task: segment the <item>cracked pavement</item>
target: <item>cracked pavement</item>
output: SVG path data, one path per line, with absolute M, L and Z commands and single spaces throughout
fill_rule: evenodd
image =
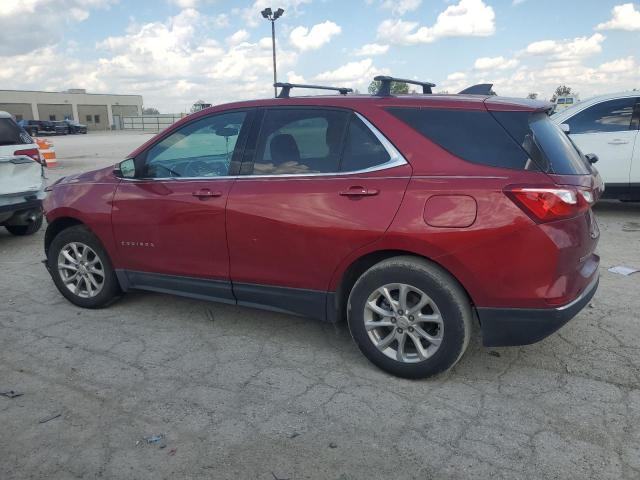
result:
M 614 265 L 640 266 L 640 205 L 604 201 L 595 209 L 600 226 L 601 284 L 592 304 L 554 335 L 540 343 L 520 348 L 482 348 L 477 329 L 467 352 L 456 368 L 432 380 L 412 381 L 395 378 L 376 369 L 359 353 L 344 324 L 332 325 L 280 314 L 149 293 L 130 294 L 106 310 L 84 310 L 70 304 L 58 293 L 41 263 L 44 229 L 32 237 L 14 238 L 1 228 L 0 237 L 0 391 L 14 390 L 24 394 L 14 398 L 0 397 L 0 475 L 3 479 L 134 478 L 252 479 L 479 478 L 538 479 L 640 479 L 640 281 L 640 273 L 626 277 L 607 272 Z M 150 135 L 120 133 L 53 138 L 62 166 L 48 173 L 50 179 L 116 162 Z M 144 442 L 142 437 L 166 433 L 166 448 Z M 40 423 L 59 412 L 59 417 Z

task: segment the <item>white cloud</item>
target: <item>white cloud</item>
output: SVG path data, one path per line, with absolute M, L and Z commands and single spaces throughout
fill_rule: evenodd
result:
M 349 62 L 333 70 L 326 71 L 315 76 L 315 80 L 323 82 L 334 83 L 343 86 L 356 88 L 365 90 L 375 75 L 389 73 L 387 69 L 379 69 L 375 67 L 371 58 L 367 58 L 359 61 Z
M 292 83 L 303 84 L 307 83 L 306 82 L 305 78 L 301 75 L 296 74 L 294 71 L 288 71 L 286 74 L 287 82 Z
M 598 32 L 589 37 L 579 37 L 569 40 L 546 40 L 534 42 L 528 45 L 521 54 L 540 55 L 547 55 L 554 59 L 563 60 L 574 60 L 584 58 L 602 51 L 602 44 L 606 37 Z
M 624 73 L 633 72 L 636 67 L 635 60 L 633 56 L 627 56 L 629 57 L 617 59 L 604 63 L 599 66 L 599 71 L 607 73 Z
M 453 72 L 447 76 L 447 80 L 454 81 L 458 81 L 463 80 L 467 78 L 467 74 L 463 72 Z
M 596 30 L 616 30 L 635 31 L 640 30 L 640 11 L 636 10 L 633 3 L 628 3 L 616 6 L 612 10 L 612 17 L 608 22 L 601 23 L 596 26 Z
M 331 41 L 332 37 L 341 33 L 341 27 L 335 23 L 330 21 L 326 21 L 315 25 L 310 29 L 302 26 L 295 27 L 291 32 L 289 37 L 291 44 L 301 51 L 314 50 L 318 49 L 327 43 Z
M 416 10 L 421 4 L 423 0 L 383 0 L 381 6 L 386 9 L 391 10 L 392 14 L 401 16 L 408 12 Z
M 106 38 L 96 45 L 100 56 L 97 60 L 76 59 L 74 53 L 54 46 L 46 47 L 25 54 L 0 57 L 0 88 L 15 88 L 15 78 L 21 78 L 20 88 L 29 89 L 62 90 L 68 88 L 84 88 L 93 93 L 126 93 L 143 95 L 145 105 L 158 107 L 164 112 L 183 112 L 196 100 L 200 98 L 213 104 L 243 99 L 272 96 L 271 40 L 268 36 L 254 43 L 247 38 L 239 43 L 220 44 L 214 37 L 220 38 L 210 18 L 192 9 L 187 9 L 164 21 L 129 26 L 126 34 Z M 297 59 L 297 53 L 285 48 L 278 48 L 278 67 L 290 72 Z M 236 40 L 246 35 L 237 33 Z
M 198 0 L 170 0 L 170 4 L 171 3 L 183 9 L 190 8 L 194 8 L 198 6 Z
M 439 14 L 434 25 L 430 27 L 421 26 L 416 22 L 410 21 L 387 19 L 378 26 L 378 38 L 394 44 L 409 45 L 423 43 L 430 43 L 444 37 L 485 36 L 489 36 L 495 34 L 495 13 L 492 7 L 485 4 L 483 0 L 460 0 L 458 4 L 449 6 Z
M 359 48 L 352 53 L 356 56 L 372 56 L 385 54 L 389 49 L 389 45 L 383 44 L 373 43 L 369 43 L 371 44 L 366 44 Z
M 474 68 L 478 70 L 483 70 L 496 69 L 503 70 L 513 68 L 518 65 L 518 60 L 514 59 L 507 59 L 501 55 L 497 57 L 482 57 L 477 59 L 474 64 Z
M 250 37 L 250 35 L 246 30 L 242 29 L 237 31 L 230 36 L 226 39 L 227 43 L 234 45 L 247 41 Z
M 81 22 L 88 18 L 92 10 L 106 8 L 118 0 L 2 0 L 0 10 L 0 55 L 7 55 L 24 54 L 39 48 L 54 45 L 61 41 L 65 31 L 71 24 Z

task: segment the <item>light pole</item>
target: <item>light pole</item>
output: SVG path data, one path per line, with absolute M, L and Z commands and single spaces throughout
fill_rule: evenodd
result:
M 271 8 L 265 8 L 261 13 L 263 17 L 271 22 L 272 38 L 273 69 L 273 73 L 274 85 L 277 81 L 276 58 L 275 31 L 275 21 L 283 15 L 284 11 L 282 8 L 278 8 L 274 13 Z M 274 86 L 274 96 L 277 97 L 277 87 Z

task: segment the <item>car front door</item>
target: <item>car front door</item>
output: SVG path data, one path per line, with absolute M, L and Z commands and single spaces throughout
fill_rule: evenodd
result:
M 569 125 L 571 138 L 584 154 L 594 153 L 600 158 L 596 166 L 608 190 L 627 189 L 629 185 L 631 167 L 638 134 L 638 100 L 635 96 L 604 101 L 588 107 L 574 115 L 564 122 Z
M 130 286 L 161 291 L 187 290 L 194 296 L 210 297 L 233 301 L 229 279 L 229 261 L 225 223 L 225 204 L 240 162 L 243 141 L 253 112 L 234 111 L 209 115 L 188 123 L 153 145 L 135 159 L 136 175 L 133 179 L 124 178 L 119 184 L 113 201 L 112 218 L 113 228 L 118 250 L 119 269 L 124 270 L 125 280 Z
M 355 250 L 380 238 L 388 227 L 399 207 L 411 174 L 411 167 L 383 135 L 362 116 L 347 110 L 300 107 L 279 107 L 260 112 L 259 128 L 253 129 L 247 144 L 241 174 L 232 187 L 227 206 L 227 231 L 229 240 L 231 271 L 234 292 L 239 304 L 267 306 L 277 310 L 324 319 L 327 292 L 331 277 L 341 260 Z

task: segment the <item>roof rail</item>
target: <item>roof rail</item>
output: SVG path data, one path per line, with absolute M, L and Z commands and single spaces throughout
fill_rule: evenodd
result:
M 423 82 L 415 80 L 404 79 L 387 76 L 376 76 L 373 81 L 377 81 L 381 82 L 380 87 L 376 93 L 377 96 L 391 96 L 391 82 L 399 82 L 409 84 L 419 85 L 422 86 L 423 94 L 432 94 L 432 87 L 436 86 L 435 84 L 428 82 Z
M 353 92 L 353 89 L 349 88 L 341 87 L 321 86 L 315 85 L 297 84 L 277 82 L 278 83 L 274 83 L 274 87 L 278 87 L 281 88 L 280 92 L 277 98 L 290 98 L 290 92 L 292 88 L 299 88 L 314 89 L 325 90 L 338 91 L 341 95 L 345 95 L 350 92 Z
M 468 87 L 463 90 L 458 93 L 460 94 L 484 95 L 495 95 L 495 92 L 492 91 L 493 84 L 487 83 L 485 84 L 478 84 Z

